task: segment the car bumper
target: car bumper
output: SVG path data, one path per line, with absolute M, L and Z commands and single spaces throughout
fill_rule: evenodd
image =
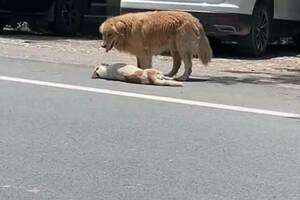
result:
M 196 12 L 190 12 L 192 15 L 199 19 L 199 20 L 205 28 L 207 35 L 215 37 L 229 36 L 240 35 L 245 35 L 249 34 L 251 27 L 252 16 L 250 15 L 243 14 L 229 13 L 218 13 Z M 137 12 L 148 11 L 150 10 L 143 9 L 125 8 L 121 8 L 121 13 L 123 14 L 133 12 Z

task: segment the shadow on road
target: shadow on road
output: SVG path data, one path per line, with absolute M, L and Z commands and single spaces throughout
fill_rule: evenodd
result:
M 204 78 L 205 77 L 200 77 L 194 76 L 188 81 L 192 82 L 210 82 L 223 84 L 227 85 L 231 85 L 240 83 L 255 84 L 285 84 L 300 85 L 300 72 L 299 72 L 292 74 L 279 74 L 265 73 L 253 72 L 228 71 L 224 71 L 227 72 L 239 74 L 249 74 L 249 76 L 236 76 L 232 75 L 232 76 L 228 75 L 224 76 L 215 76 L 211 75 Z

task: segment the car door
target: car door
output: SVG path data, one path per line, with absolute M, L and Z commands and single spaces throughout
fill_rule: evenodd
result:
M 300 21 L 300 0 L 274 0 L 274 18 L 276 19 L 287 20 Z

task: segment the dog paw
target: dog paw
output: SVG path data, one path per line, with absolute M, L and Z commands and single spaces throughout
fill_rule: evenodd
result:
M 170 72 L 171 73 L 164 74 L 164 76 L 172 78 L 174 78 L 175 74 Z
M 175 77 L 174 80 L 179 81 L 186 81 L 190 78 L 187 76 L 181 76 L 179 77 Z

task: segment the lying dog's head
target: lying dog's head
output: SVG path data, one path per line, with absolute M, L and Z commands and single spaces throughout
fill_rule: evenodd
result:
M 93 79 L 97 79 L 102 78 L 106 76 L 107 68 L 107 66 L 105 65 L 101 65 L 96 67 L 95 67 L 92 74 L 91 78 Z
M 99 32 L 102 34 L 103 38 L 103 42 L 102 47 L 106 49 L 106 52 L 110 51 L 113 47 L 118 47 L 118 45 L 126 36 L 126 27 L 125 23 L 119 20 L 117 19 L 119 18 L 110 18 L 103 22 L 99 28 Z

